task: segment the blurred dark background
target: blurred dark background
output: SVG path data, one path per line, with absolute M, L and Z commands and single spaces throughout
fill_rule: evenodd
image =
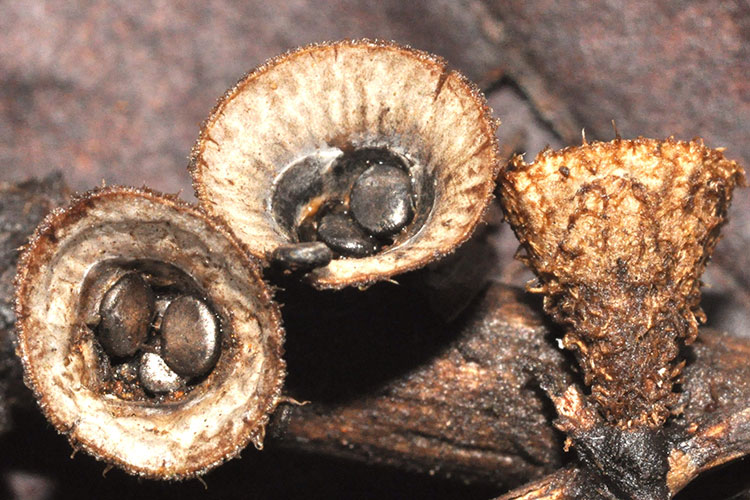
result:
M 750 3 L 746 0 L 581 1 L 525 0 L 314 1 L 273 2 L 220 0 L 211 2 L 122 0 L 53 2 L 0 0 L 0 181 L 17 181 L 59 170 L 73 189 L 84 190 L 105 182 L 147 186 L 194 200 L 185 164 L 193 141 L 219 96 L 249 70 L 271 57 L 300 45 L 327 40 L 367 37 L 393 40 L 438 54 L 484 88 L 490 104 L 503 123 L 498 132 L 505 155 L 524 150 L 531 156 L 544 147 L 579 144 L 583 128 L 589 140 L 613 138 L 613 119 L 620 136 L 690 139 L 700 135 L 710 147 L 726 147 L 727 156 L 750 166 Z M 0 438 L 0 498 L 274 498 L 488 498 L 501 492 L 491 485 L 467 485 L 453 480 L 273 450 L 259 454 L 248 449 L 246 458 L 228 463 L 206 477 L 207 491 L 197 480 L 171 486 L 132 478 L 114 470 L 102 479 L 103 465 L 80 455 L 69 461 L 70 448 L 37 413 L 20 413 L 14 431 Z M 731 223 L 705 280 L 714 285 L 712 306 L 720 326 L 745 332 L 750 331 L 750 314 L 720 315 L 723 290 L 742 305 L 732 310 L 750 311 L 750 197 L 745 189 L 737 194 Z M 503 228 L 497 240 L 500 247 L 514 247 L 513 237 Z M 512 272 L 502 276 L 516 281 Z

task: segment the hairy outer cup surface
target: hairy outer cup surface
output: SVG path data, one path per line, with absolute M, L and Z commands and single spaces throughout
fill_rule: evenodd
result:
M 563 343 L 577 355 L 586 379 L 605 418 L 623 428 L 646 426 L 656 428 L 663 424 L 677 400 L 671 388 L 682 367 L 678 341 L 692 342 L 697 334 L 698 321 L 704 316 L 700 308 L 700 277 L 720 235 L 735 185 L 744 183 L 744 173 L 737 163 L 726 159 L 721 150 L 708 149 L 701 141 L 683 142 L 672 139 L 661 141 L 643 138 L 598 142 L 564 150 L 543 152 L 529 165 L 517 156 L 501 174 L 503 208 L 526 253 L 525 259 L 539 278 L 546 311 L 568 328 Z

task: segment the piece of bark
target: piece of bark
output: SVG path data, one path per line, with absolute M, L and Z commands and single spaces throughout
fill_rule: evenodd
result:
M 736 338 L 726 333 L 714 332 L 710 335 L 704 335 L 693 347 L 694 361 L 686 368 L 683 387 L 684 412 L 673 422 L 674 434 L 683 436 L 672 447 L 669 455 L 670 471 L 666 477 L 672 494 L 678 492 L 701 473 L 750 453 L 750 365 L 747 360 L 750 356 L 750 343 L 745 339 Z M 677 430 L 682 426 L 684 434 Z
M 13 335 L 15 317 L 13 301 L 14 293 L 13 284 L 19 247 L 25 244 L 29 236 L 37 225 L 51 209 L 63 203 L 70 194 L 59 171 L 39 180 L 32 180 L 19 184 L 0 183 L 0 434 L 10 428 L 10 406 L 20 398 L 28 399 L 28 392 L 23 388 L 20 363 L 14 354 Z
M 554 397 L 576 381 L 568 372 L 569 361 L 556 347 L 537 309 L 530 307 L 524 294 L 498 284 L 489 288 L 479 302 L 466 311 L 460 334 L 422 365 L 380 385 L 367 396 L 340 401 L 285 407 L 277 416 L 275 431 L 284 446 L 444 474 L 491 481 L 508 486 L 533 478 L 562 463 L 560 437 L 551 432 L 552 416 L 542 386 Z M 749 341 L 706 329 L 689 351 L 690 362 L 684 373 L 681 397 L 684 413 L 667 426 L 666 442 L 672 443 L 669 448 L 669 484 L 672 494 L 681 489 L 697 474 L 727 460 L 750 452 L 750 423 L 750 368 L 742 361 L 750 350 Z M 587 479 L 581 484 L 594 484 L 604 492 L 611 487 L 586 471 Z M 719 444 L 709 444 L 705 439 L 714 432 Z M 570 499 L 584 491 L 573 488 Z
M 286 446 L 414 469 L 458 476 L 465 479 L 483 479 L 510 486 L 551 471 L 562 463 L 561 437 L 550 425 L 549 401 L 539 386 L 541 378 L 554 379 L 563 386 L 572 383 L 565 357 L 550 338 L 543 321 L 525 299 L 521 291 L 494 283 L 456 324 L 456 332 L 448 335 L 449 343 L 426 323 L 388 337 L 392 342 L 413 334 L 421 335 L 421 342 L 429 342 L 431 337 L 441 346 L 430 358 L 377 387 L 346 402 L 288 406 L 280 416 L 276 431 L 283 436 L 281 443 Z M 302 390 L 294 395 L 299 398 L 309 398 Z M 410 349 L 394 343 L 392 349 Z M 295 306 L 290 302 L 285 312 Z
M 666 454 L 668 465 L 667 479 L 668 495 L 672 497 L 683 489 L 700 474 L 736 459 L 750 454 L 750 366 L 747 362 L 750 351 L 750 344 L 747 340 L 711 330 L 703 330 L 699 338 L 689 350 L 691 361 L 683 373 L 682 413 L 663 428 L 669 445 Z M 578 468 L 563 469 L 502 496 L 501 500 L 520 499 L 563 499 L 600 498 L 612 493 L 605 479 Z
M 574 465 L 561 469 L 547 476 L 497 498 L 496 500 L 605 500 L 618 500 L 605 485 L 598 482 L 589 474 Z

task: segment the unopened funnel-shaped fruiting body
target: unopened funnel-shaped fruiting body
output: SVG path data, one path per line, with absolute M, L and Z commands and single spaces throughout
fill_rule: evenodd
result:
M 724 223 L 734 187 L 745 180 L 743 172 L 735 162 L 727 160 L 719 150 L 708 149 L 700 142 L 659 141 L 643 139 L 593 143 L 556 152 L 544 151 L 529 165 L 518 156 L 501 173 L 502 201 L 507 216 L 525 250 L 525 258 L 538 276 L 545 299 L 545 309 L 567 328 L 563 344 L 577 354 L 587 382 L 606 419 L 622 427 L 662 425 L 674 404 L 673 383 L 680 370 L 679 339 L 689 343 L 697 336 L 698 322 L 701 318 L 699 280 Z
M 367 284 L 420 267 L 452 251 L 470 236 L 490 202 L 499 165 L 495 130 L 497 125 L 479 89 L 435 56 L 394 44 L 361 40 L 308 46 L 274 59 L 251 72 L 227 93 L 206 123 L 193 150 L 190 169 L 197 195 L 207 212 L 224 220 L 253 253 L 267 260 L 294 253 L 287 246 L 311 241 L 340 242 L 329 245 L 335 254 L 331 261 L 285 262 L 289 267 L 311 264 L 309 278 L 316 287 L 331 288 Z M 337 227 L 319 224 L 326 213 L 332 213 Z
M 283 336 L 279 311 L 260 275 L 258 265 L 227 230 L 190 205 L 144 189 L 111 187 L 85 194 L 64 210 L 56 210 L 39 226 L 20 258 L 16 287 L 18 353 L 24 364 L 25 378 L 49 421 L 76 446 L 133 474 L 166 480 L 198 475 L 236 455 L 251 441 L 260 448 L 269 416 L 278 403 L 286 366 L 281 358 Z

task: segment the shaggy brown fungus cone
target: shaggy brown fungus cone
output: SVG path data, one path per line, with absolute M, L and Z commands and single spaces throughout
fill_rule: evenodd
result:
M 308 266 L 312 283 L 319 288 L 339 288 L 349 285 L 363 285 L 414 269 L 453 251 L 471 235 L 491 199 L 499 162 L 494 123 L 481 91 L 437 57 L 399 45 L 362 40 L 308 46 L 271 60 L 250 73 L 225 95 L 205 124 L 193 151 L 190 169 L 198 198 L 209 213 L 224 220 L 251 251 L 269 261 L 278 260 L 291 268 Z M 318 246 L 294 253 L 294 246 L 302 242 L 319 242 Z M 333 250 L 333 261 L 323 245 Z
M 567 327 L 563 345 L 576 353 L 593 397 L 607 421 L 623 428 L 646 426 L 654 429 L 665 422 L 675 402 L 673 384 L 681 369 L 678 341 L 693 342 L 703 313 L 700 308 L 699 279 L 720 235 L 734 187 L 745 180 L 743 171 L 735 162 L 725 159 L 721 151 L 708 149 L 700 142 L 659 141 L 643 138 L 593 143 L 556 152 L 544 151 L 529 165 L 517 156 L 501 173 L 502 201 L 506 214 L 526 253 L 525 258 L 538 277 L 546 311 Z
M 25 378 L 49 421 L 70 440 L 73 446 L 134 474 L 164 480 L 198 475 L 239 453 L 250 441 L 260 448 L 269 416 L 278 403 L 286 366 L 281 358 L 283 335 L 278 311 L 256 265 L 230 233 L 190 205 L 143 189 L 108 188 L 84 194 L 66 209 L 53 211 L 35 232 L 20 259 L 16 285 L 17 349 L 25 370 Z M 188 340 L 189 348 L 180 348 Z

